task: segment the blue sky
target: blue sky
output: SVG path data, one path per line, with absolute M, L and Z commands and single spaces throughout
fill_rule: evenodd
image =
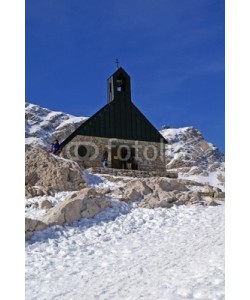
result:
M 91 116 L 106 103 L 106 80 L 115 70 L 115 60 L 118 56 L 121 65 L 131 76 L 132 100 L 156 128 L 160 129 L 164 123 L 173 127 L 194 126 L 202 132 L 204 138 L 218 146 L 221 151 L 225 151 L 225 31 L 224 0 L 130 0 L 122 1 L 104 0 L 26 0 L 25 47 L 25 85 L 26 101 L 54 110 L 61 111 L 75 115 Z

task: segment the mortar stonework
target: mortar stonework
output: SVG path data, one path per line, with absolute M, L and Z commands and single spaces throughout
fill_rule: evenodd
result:
M 101 162 L 102 156 L 105 150 L 109 151 L 108 152 L 108 166 L 112 168 L 112 150 L 117 146 L 119 150 L 123 147 L 133 149 L 135 149 L 135 157 L 138 164 L 138 170 L 142 170 L 155 171 L 155 170 L 164 171 L 166 170 L 165 155 L 165 147 L 164 143 L 160 143 L 140 141 L 117 139 L 98 137 L 89 136 L 77 135 L 67 144 L 63 147 L 61 151 L 60 156 L 76 161 L 85 168 L 94 167 L 98 167 L 102 166 Z M 79 149 L 86 151 L 79 156 Z

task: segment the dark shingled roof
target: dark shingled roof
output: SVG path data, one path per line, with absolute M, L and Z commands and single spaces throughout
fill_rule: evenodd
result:
M 90 118 L 82 124 L 67 138 L 61 143 L 59 150 L 63 148 L 68 143 L 77 135 L 111 138 L 161 143 L 160 142 L 168 143 L 159 132 L 147 119 L 131 101 L 131 96 L 130 77 L 120 66 L 116 71 L 107 81 L 108 103 Z
M 147 119 L 131 101 L 112 101 L 106 105 L 97 112 L 91 117 L 82 124 L 67 138 L 60 144 L 60 150 L 68 143 L 77 135 L 91 136 L 108 138 L 112 138 L 133 140 L 153 142 L 157 142 L 158 143 L 162 141 L 167 144 L 167 142 L 164 138 L 159 132 Z

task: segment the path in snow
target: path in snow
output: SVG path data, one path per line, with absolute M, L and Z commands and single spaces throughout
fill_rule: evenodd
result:
M 26 244 L 26 300 L 58 299 L 62 300 L 103 299 L 126 299 L 130 300 L 139 299 L 157 299 L 176 300 L 187 299 L 220 300 L 224 299 L 224 204 L 216 207 L 204 207 L 199 205 L 174 207 L 170 209 L 159 208 L 154 210 L 137 208 L 135 204 L 130 205 L 113 200 L 113 208 L 107 209 L 92 219 L 79 221 L 70 226 L 49 228 L 35 234 Z

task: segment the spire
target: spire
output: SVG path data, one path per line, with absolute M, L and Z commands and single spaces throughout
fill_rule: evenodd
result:
M 117 57 L 115 62 L 116 64 L 116 69 L 120 68 L 119 67 L 119 63 L 120 63 L 118 59 Z

